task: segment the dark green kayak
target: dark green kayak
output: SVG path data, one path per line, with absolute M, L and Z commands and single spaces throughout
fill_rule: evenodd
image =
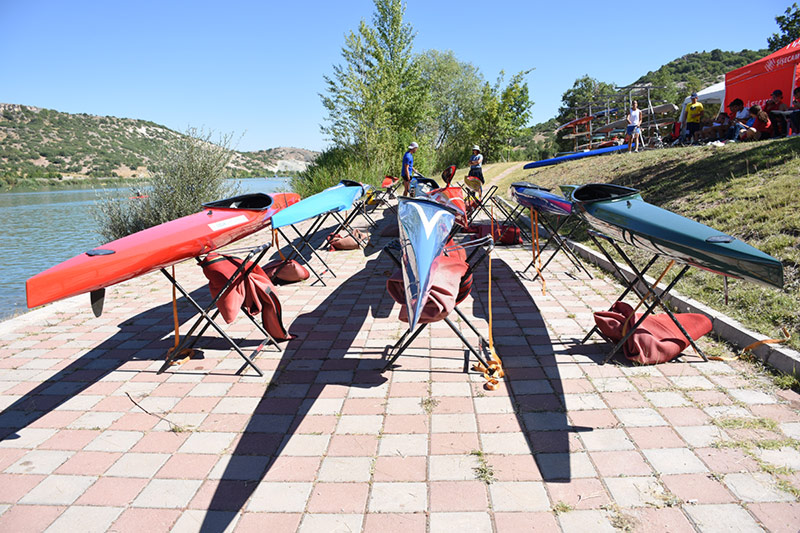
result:
M 589 184 L 576 188 L 572 193 L 573 205 L 590 226 L 612 238 L 675 260 L 723 275 L 743 279 L 778 288 L 783 288 L 783 268 L 780 261 L 741 241 L 705 225 L 645 202 L 637 190 L 610 184 Z

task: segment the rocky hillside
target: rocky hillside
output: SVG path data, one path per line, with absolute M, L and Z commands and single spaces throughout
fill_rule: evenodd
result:
M 71 177 L 109 177 L 132 178 L 146 175 L 148 167 L 170 150 L 183 134 L 149 121 L 133 119 L 67 113 L 27 106 L 0 103 L 0 184 L 8 187 L 26 181 L 38 181 Z M 236 152 L 231 165 L 232 174 L 239 176 L 261 176 L 270 174 L 302 171 L 319 154 L 310 150 L 283 147 L 253 152 Z

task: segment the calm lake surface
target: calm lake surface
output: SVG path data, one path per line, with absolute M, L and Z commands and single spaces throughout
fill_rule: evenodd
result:
M 6 251 L 0 279 L 0 290 L 3 296 L 0 300 L 0 321 L 26 311 L 25 280 L 34 275 L 69 258 L 105 243 L 98 233 L 92 210 L 100 194 L 108 194 L 122 198 L 131 196 L 131 188 L 125 188 L 95 190 L 91 189 L 38 192 L 0 193 L 0 248 Z M 253 179 L 237 180 L 241 193 L 289 190 L 288 178 Z

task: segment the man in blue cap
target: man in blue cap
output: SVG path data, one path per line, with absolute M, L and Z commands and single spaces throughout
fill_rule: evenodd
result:
M 404 155 L 402 161 L 401 177 L 403 181 L 404 189 L 403 195 L 407 197 L 409 193 L 410 181 L 414 173 L 413 166 L 413 155 L 418 148 L 418 144 L 416 142 L 412 142 L 409 146 L 407 151 Z

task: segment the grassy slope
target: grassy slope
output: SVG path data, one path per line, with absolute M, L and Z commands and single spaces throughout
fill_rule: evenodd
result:
M 557 184 L 607 182 L 638 188 L 646 201 L 696 220 L 739 238 L 781 260 L 785 271 L 785 286 L 783 291 L 765 288 L 748 282 L 734 281 L 729 282 L 729 305 L 724 305 L 722 277 L 693 268 L 678 285 L 678 290 L 742 321 L 752 328 L 771 337 L 780 337 L 780 327 L 788 327 L 792 336 L 789 345 L 800 350 L 800 204 L 800 137 L 758 143 L 730 144 L 722 148 L 698 147 L 655 150 L 637 154 L 620 154 L 589 158 L 534 170 L 519 170 L 505 177 L 499 185 L 507 198 L 510 182 L 523 180 L 557 189 Z

